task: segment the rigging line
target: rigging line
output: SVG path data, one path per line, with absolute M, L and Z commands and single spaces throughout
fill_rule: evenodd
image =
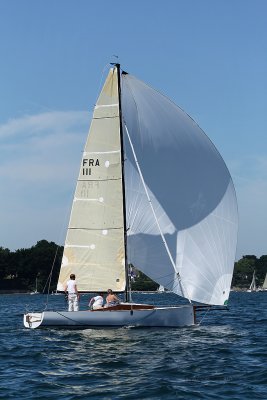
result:
M 131 231 L 135 232 L 133 228 L 138 215 L 138 206 L 139 192 L 137 189 L 136 192 L 138 193 L 137 197 L 135 194 L 135 196 L 131 195 L 131 190 L 130 190 L 128 198 L 127 211 L 128 209 L 128 221 L 133 221 L 131 222 L 130 231 Z M 134 185 L 134 168 L 129 160 L 127 160 L 128 168 L 127 168 L 129 176 L 129 180 L 128 178 L 127 180 L 131 189 Z M 140 184 L 138 181 L 138 189 Z
M 57 245 L 57 246 L 54 258 L 49 275 L 48 276 L 47 280 L 43 289 L 43 295 L 46 287 L 49 281 L 47 296 L 46 305 L 45 310 L 48 306 L 48 298 L 51 282 L 53 269 L 54 267 L 58 251 L 61 246 L 59 245 Z M 65 227 L 64 221 L 68 220 L 67 219 L 67 215 L 69 214 L 69 211 L 65 210 L 65 214 L 62 222 L 60 231 L 58 235 L 58 242 L 60 242 L 63 234 L 63 229 L 64 231 Z M 72 197 L 73 198 L 75 192 L 73 192 Z M 69 201 L 71 198 L 70 196 Z
M 109 67 L 110 64 L 109 63 L 105 65 L 102 71 L 102 72 L 99 82 L 98 93 L 98 95 L 99 93 L 98 98 L 101 92 L 101 90 L 103 86 L 104 75 L 106 71 Z
M 172 281 L 167 282 L 166 288 L 168 288 L 168 286 L 172 285 L 173 289 L 171 290 L 176 289 L 177 285 L 177 281 L 174 279 L 170 280 Z
M 75 322 L 76 325 L 81 326 L 92 326 L 89 324 L 80 323 L 75 319 L 73 319 L 65 315 L 58 311 L 55 311 L 56 313 L 66 319 L 71 320 L 69 321 Z
M 197 324 L 199 327 L 206 316 L 207 314 L 211 309 L 211 307 L 208 307 L 208 308 L 204 315 L 201 319 L 199 323 Z
M 168 288 L 170 287 L 168 286 L 173 286 L 174 289 L 176 289 L 177 285 L 177 281 L 175 279 L 171 278 L 172 279 L 168 281 L 168 282 L 163 285 L 165 289 L 172 290 Z M 165 275 L 162 275 L 158 277 L 155 278 L 156 280 L 161 279 L 165 279 L 169 277 L 173 277 L 173 274 L 169 274 Z
M 172 291 L 177 294 L 176 291 L 177 287 L 180 287 L 179 279 L 177 283 L 177 280 L 173 280 L 169 283 L 171 284 L 172 282 L 173 286 Z
M 168 274 L 157 276 L 156 280 L 157 279 L 161 279 L 166 278 L 173 277 L 173 273 L 170 273 Z M 175 280 L 170 281 L 172 282 Z
M 60 246 L 58 244 L 56 251 L 53 262 L 50 274 L 48 278 L 49 284 L 48 282 L 47 296 L 45 309 L 46 309 L 48 305 L 49 295 L 51 283 L 53 270 L 55 265 L 58 252 Z
M 129 133 L 128 129 L 124 121 L 124 124 L 129 142 L 133 155 L 139 174 L 149 203 L 158 228 L 164 245 L 170 260 L 178 279 L 181 291 L 184 297 L 186 297 L 189 301 L 191 304 L 191 299 L 190 299 L 186 290 L 183 286 L 180 274 L 178 272 L 172 256 L 165 238 L 158 221 L 155 211 L 148 192 L 146 184 L 144 180 L 142 172 L 140 168 L 134 148 Z

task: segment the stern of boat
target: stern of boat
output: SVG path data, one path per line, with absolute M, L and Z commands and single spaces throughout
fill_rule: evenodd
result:
M 43 313 L 26 313 L 28 314 L 24 314 L 24 325 L 26 328 L 30 328 L 33 329 L 37 328 L 42 324 L 43 318 Z

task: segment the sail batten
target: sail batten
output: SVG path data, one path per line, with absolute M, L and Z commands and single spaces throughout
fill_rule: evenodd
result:
M 106 151 L 99 151 L 101 150 L 92 152 L 90 151 L 84 152 L 84 155 L 91 154 L 99 154 L 97 155 L 103 154 L 107 154 L 120 153 L 120 150 Z
M 113 104 L 100 104 L 95 106 L 95 110 L 96 109 L 107 107 L 117 107 L 120 105 L 117 103 Z

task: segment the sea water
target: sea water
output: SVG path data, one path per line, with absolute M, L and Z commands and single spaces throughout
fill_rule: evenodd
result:
M 199 326 L 178 329 L 168 328 L 129 328 L 72 330 L 46 329 L 29 330 L 23 327 L 22 315 L 26 310 L 38 311 L 47 306 L 47 298 L 49 309 L 66 309 L 64 296 L 26 295 L 1 295 L 0 322 L 0 399 L 63 399 L 67 400 L 90 399 L 237 399 L 267 399 L 267 292 L 253 293 L 237 293 L 231 292 L 229 305 L 231 310 L 207 312 Z M 158 304 L 174 304 L 175 297 L 167 292 L 158 294 L 134 294 L 134 300 Z M 89 296 L 82 296 L 81 308 L 86 308 Z

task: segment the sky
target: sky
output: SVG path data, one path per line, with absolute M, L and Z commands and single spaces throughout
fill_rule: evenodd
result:
M 56 0 L 0 0 L 0 218 L 0 246 L 13 250 L 30 247 L 43 238 L 63 245 L 81 156 L 88 131 L 93 108 L 110 63 L 119 60 L 123 69 L 144 81 L 170 98 L 190 115 L 211 139 L 225 160 L 233 179 L 237 194 L 239 213 L 239 226 L 237 259 L 248 254 L 259 256 L 267 253 L 267 22 L 267 2 L 263 0 L 115 0 Z

